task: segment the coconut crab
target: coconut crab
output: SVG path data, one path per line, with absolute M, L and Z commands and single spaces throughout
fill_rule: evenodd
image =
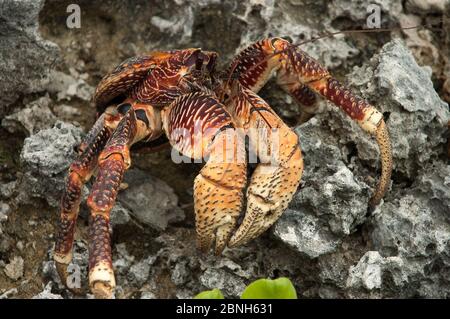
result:
M 87 203 L 90 209 L 89 226 L 89 286 L 96 297 L 107 298 L 112 297 L 115 285 L 111 252 L 109 219 L 124 173 L 131 166 L 130 149 L 139 144 L 151 149 L 158 147 L 156 142 L 165 134 L 173 148 L 185 156 L 195 159 L 207 157 L 206 162 L 194 182 L 194 204 L 198 247 L 203 251 L 209 251 L 213 245 L 216 254 L 220 254 L 226 246 L 233 247 L 244 244 L 263 233 L 279 218 L 290 202 L 299 184 L 303 169 L 303 163 L 298 137 L 257 93 L 274 74 L 279 86 L 294 98 L 303 112 L 313 114 L 316 109 L 316 95 L 320 95 L 331 101 L 359 124 L 362 129 L 376 138 L 381 154 L 381 176 L 368 207 L 377 206 L 389 186 L 392 167 L 392 155 L 388 132 L 382 114 L 367 102 L 351 92 L 314 59 L 288 41 L 281 38 L 268 38 L 252 44 L 237 55 L 225 71 L 216 71 L 217 53 L 194 48 L 181 50 L 154 52 L 126 60 L 103 78 L 96 88 L 94 99 L 98 112 L 98 119 L 79 147 L 79 156 L 70 166 L 62 199 L 60 221 L 54 253 L 54 259 L 61 278 L 65 281 L 67 277 L 67 267 L 71 260 L 75 225 L 80 203 L 82 186 L 97 172 Z M 248 182 L 245 146 L 241 135 L 246 135 L 249 141 L 249 148 L 255 150 L 260 161 Z M 245 214 L 240 224 L 238 222 L 246 201 Z

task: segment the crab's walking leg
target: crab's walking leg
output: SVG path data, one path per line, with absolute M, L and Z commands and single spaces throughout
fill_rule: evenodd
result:
M 273 45 L 280 50 L 287 50 L 287 52 L 282 54 L 283 60 L 277 77 L 290 81 L 296 80 L 307 85 L 310 89 L 326 98 L 344 111 L 349 116 L 358 123 L 363 130 L 376 137 L 376 140 L 379 146 L 381 158 L 381 175 L 375 192 L 370 200 L 369 205 L 371 209 L 378 205 L 389 187 L 393 162 L 391 145 L 388 131 L 381 112 L 380 112 L 366 101 L 353 93 L 341 83 L 330 75 L 327 70 L 316 61 L 298 48 L 293 48 L 291 44 L 284 40 L 275 40 Z
M 107 124 L 109 115 L 103 114 L 97 121 L 80 146 L 81 153 L 75 161 L 71 164 L 64 191 L 61 202 L 61 209 L 59 227 L 56 237 L 56 243 L 54 253 L 54 258 L 59 275 L 64 284 L 67 282 L 67 267 L 72 258 L 72 250 L 76 220 L 77 218 L 81 196 L 82 187 L 84 183 L 88 181 L 97 165 L 97 159 L 100 152 L 110 137 L 111 129 Z
M 125 170 L 131 165 L 129 149 L 137 135 L 138 129 L 135 110 L 131 107 L 128 112 L 124 115 L 110 139 L 101 153 L 98 160 L 98 174 L 87 201 L 90 210 L 89 227 L 89 283 L 91 290 L 97 298 L 111 298 L 115 287 L 115 281 L 113 272 L 112 263 L 110 236 L 110 212 L 115 202 Z
M 241 87 L 240 92 L 235 95 L 230 106 L 231 112 L 241 123 L 249 137 L 251 149 L 257 153 L 260 162 L 252 175 L 247 192 L 247 207 L 243 221 L 228 243 L 230 247 L 243 244 L 258 236 L 266 230 L 277 220 L 287 207 L 299 184 L 303 169 L 303 162 L 298 137 L 275 113 L 264 100 L 248 89 Z
M 309 96 L 311 91 L 323 96 L 339 107 L 360 125 L 363 130 L 375 136 L 380 149 L 382 165 L 380 179 L 374 194 L 369 203 L 371 208 L 377 205 L 388 189 L 392 170 L 392 151 L 387 128 L 381 113 L 367 102 L 354 94 L 330 75 L 326 69 L 300 49 L 295 47 L 287 41 L 279 38 L 271 38 L 256 42 L 240 53 L 233 62 L 234 70 L 239 76 L 239 82 L 246 87 L 256 92 L 266 83 L 272 73 L 277 72 L 277 81 L 285 91 L 289 92 L 298 102 L 305 100 L 305 96 Z M 305 91 L 306 86 L 309 90 Z
M 243 189 L 246 184 L 246 168 L 244 144 L 237 134 L 231 117 L 221 104 L 212 96 L 199 92 L 181 96 L 162 112 L 163 125 L 166 133 L 173 147 L 182 154 L 194 159 L 209 158 L 194 181 L 194 202 L 196 218 L 197 241 L 199 248 L 203 251 L 208 251 L 215 241 L 215 253 L 219 255 L 224 248 L 235 227 L 242 208 L 243 200 Z

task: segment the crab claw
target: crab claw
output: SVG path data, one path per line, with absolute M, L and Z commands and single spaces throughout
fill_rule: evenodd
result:
M 207 253 L 215 240 L 215 252 L 217 255 L 221 254 L 237 224 L 238 219 L 242 210 L 244 197 L 243 191 L 247 181 L 246 169 L 245 148 L 243 141 L 237 136 L 233 130 L 223 130 L 215 136 L 209 150 L 209 159 L 196 178 L 194 184 L 194 202 L 196 217 L 197 240 L 200 250 Z
M 265 101 L 248 89 L 243 88 L 235 97 L 232 104 L 235 110 L 244 110 L 248 117 L 242 125 L 247 129 L 246 133 L 249 139 L 250 149 L 256 153 L 260 162 L 252 175 L 247 191 L 247 207 L 243 221 L 230 240 L 228 246 L 233 247 L 244 244 L 257 237 L 275 223 L 287 207 L 299 185 L 303 169 L 303 162 L 297 134 L 283 122 Z
M 242 223 L 231 238 L 228 245 L 230 247 L 234 247 L 245 244 L 257 237 L 264 232 L 275 223 L 287 207 L 298 186 L 303 168 L 303 164 L 300 149 L 298 146 L 290 157 L 288 161 L 278 166 L 273 166 L 269 164 L 259 164 L 253 174 L 247 192 L 247 207 L 245 216 Z
M 208 163 L 202 169 L 200 173 L 195 180 L 194 185 L 196 220 L 197 242 L 201 251 L 205 252 L 209 251 L 215 240 L 215 254 L 220 255 L 225 247 L 236 225 L 243 206 L 243 194 L 242 190 L 246 183 L 246 165 L 243 163 L 239 164 L 221 163 Z

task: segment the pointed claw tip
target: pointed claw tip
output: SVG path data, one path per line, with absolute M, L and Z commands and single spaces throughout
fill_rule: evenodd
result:
M 225 245 L 220 245 L 222 246 L 217 246 L 214 252 L 214 253 L 216 256 L 220 256 L 223 252 L 225 248 Z
M 206 255 L 209 251 L 210 250 L 210 246 L 203 243 L 199 241 L 197 243 L 197 248 L 202 255 Z
M 375 210 L 380 203 L 381 201 L 381 199 L 374 197 L 372 197 L 369 201 L 367 212 L 367 216 L 372 215 Z
M 375 207 L 379 205 L 381 201 L 381 199 L 382 197 L 375 195 L 371 198 L 370 198 L 369 202 L 369 206 Z
M 372 215 L 376 207 L 377 206 L 373 206 L 369 204 L 368 208 L 367 209 L 367 214 L 365 215 L 369 216 Z

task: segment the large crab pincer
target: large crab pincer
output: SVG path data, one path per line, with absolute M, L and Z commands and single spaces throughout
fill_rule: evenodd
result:
M 368 206 L 373 207 L 378 204 L 389 186 L 392 167 L 392 155 L 388 133 L 382 114 L 367 102 L 354 94 L 330 75 L 328 71 L 304 52 L 281 38 L 269 38 L 254 43 L 237 55 L 226 71 L 218 72 L 215 67 L 217 53 L 193 49 L 156 52 L 126 60 L 100 81 L 95 93 L 94 100 L 99 113 L 98 119 L 79 147 L 80 154 L 70 167 L 61 204 L 61 214 L 54 255 L 58 271 L 64 281 L 67 276 L 67 267 L 71 261 L 75 226 L 80 203 L 82 187 L 96 171 L 96 177 L 87 201 L 90 210 L 89 223 L 89 286 L 96 297 L 109 298 L 113 296 L 115 285 L 111 254 L 110 215 L 125 172 L 131 165 L 130 150 L 138 144 L 152 149 L 164 135 L 179 153 L 193 159 L 207 159 L 194 183 L 194 201 L 198 247 L 205 252 L 213 246 L 217 255 L 225 248 L 242 245 L 263 233 L 276 221 L 287 207 L 298 187 L 303 169 L 303 163 L 298 137 L 257 93 L 273 74 L 279 86 L 294 98 L 305 115 L 313 114 L 316 109 L 316 95 L 320 95 L 331 101 L 359 124 L 362 129 L 375 137 L 380 149 L 381 159 L 381 177 Z M 248 181 L 246 147 L 257 156 L 259 162 Z

